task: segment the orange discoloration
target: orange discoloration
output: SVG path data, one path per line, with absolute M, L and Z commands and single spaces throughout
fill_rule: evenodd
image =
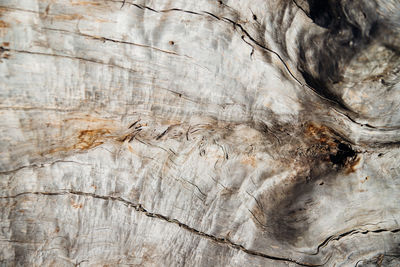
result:
M 98 6 L 101 4 L 97 2 L 85 1 L 75 1 L 70 3 L 72 4 L 70 5 L 87 5 Z
M 368 182 L 369 176 L 366 176 L 364 180 L 361 181 L 361 183 L 365 183 L 367 180 Z
M 313 123 L 310 123 L 307 127 L 305 133 L 309 136 L 321 143 L 326 144 L 330 147 L 336 147 L 336 145 L 332 138 L 334 134 L 333 133 L 328 127 L 321 125 L 317 125 Z
M 249 165 L 253 167 L 256 167 L 257 163 L 256 158 L 253 156 L 248 156 L 250 157 L 246 157 L 243 159 L 241 161 L 242 164 Z
M 356 171 L 359 164 L 361 160 L 361 157 L 360 156 L 356 156 L 358 157 L 353 161 L 350 163 L 349 164 L 346 170 L 346 174 L 348 174 L 352 173 Z M 366 179 L 367 181 L 367 178 Z
M 61 15 L 54 15 L 54 19 L 63 20 L 77 20 L 82 19 L 85 17 L 79 14 L 63 14 Z
M 97 22 L 101 23 L 112 22 L 110 20 L 100 19 L 99 20 L 98 18 L 94 20 Z
M 78 143 L 74 145 L 75 150 L 76 149 L 85 150 L 95 147 L 104 143 L 103 136 L 110 133 L 110 129 L 96 129 L 92 130 L 84 130 L 80 131 L 80 133 L 78 137 L 79 141 Z
M 72 150 L 87 150 L 98 146 L 102 144 L 106 141 L 106 139 L 113 137 L 111 136 L 106 136 L 111 133 L 111 129 L 106 129 L 102 128 L 100 129 L 82 130 L 80 131 L 78 136 L 78 140 L 74 145 L 65 147 L 65 146 L 61 147 L 57 147 L 43 154 L 50 154 L 58 152 L 66 152 Z
M 305 129 L 305 135 L 310 138 L 309 142 L 311 141 L 310 147 L 313 148 L 311 154 L 315 158 L 323 159 L 325 161 L 329 161 L 333 164 L 339 167 L 343 168 L 344 172 L 348 174 L 356 171 L 358 165 L 362 157 L 357 156 L 357 151 L 353 150 L 350 144 L 345 141 L 341 141 L 343 138 L 337 133 L 333 130 L 326 126 L 315 124 L 317 123 L 309 123 Z
M 76 209 L 80 209 L 84 206 L 83 205 L 82 203 L 79 204 L 75 202 L 72 200 L 70 202 L 72 207 Z
M 58 147 L 56 148 L 50 149 L 50 150 L 45 152 L 41 152 L 40 155 L 42 156 L 46 154 L 51 154 L 63 151 L 67 151 L 71 149 L 64 147 Z
M 8 47 L 9 46 L 9 42 L 3 42 L 2 44 L 4 47 Z
M 163 120 L 162 122 L 161 120 L 161 125 L 177 125 L 181 124 L 181 122 L 176 120 Z
M 0 28 L 9 28 L 10 26 L 10 24 L 4 21 L 0 20 Z
M 50 121 L 45 124 L 45 127 L 55 127 L 60 129 L 59 133 L 63 132 L 64 134 L 58 134 L 52 137 L 54 142 L 49 150 L 41 152 L 41 155 L 56 153 L 61 152 L 66 152 L 80 150 L 87 150 L 98 146 L 109 140 L 117 140 L 120 136 L 118 132 L 120 128 L 116 121 L 111 119 L 95 117 L 85 114 L 75 114 L 74 116 L 58 121 Z

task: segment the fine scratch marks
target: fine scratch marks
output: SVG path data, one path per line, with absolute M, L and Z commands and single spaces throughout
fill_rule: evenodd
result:
M 162 10 L 157 10 L 147 6 L 128 2 L 124 1 L 120 1 L 110 0 L 110 2 L 119 3 L 123 6 L 126 4 L 133 6 L 142 10 L 146 9 L 156 13 L 181 12 L 193 15 L 202 16 L 211 16 L 212 18 L 232 24 L 235 28 L 239 28 L 243 34 L 249 38 L 254 45 L 276 56 L 283 65 L 288 73 L 301 87 L 305 87 L 311 90 L 319 96 L 330 102 L 334 102 L 333 101 L 320 95 L 315 89 L 311 87 L 307 84 L 303 84 L 294 74 L 290 69 L 288 65 L 279 53 L 266 46 L 263 45 L 252 37 L 248 32 L 242 25 L 237 22 L 225 17 L 220 17 L 210 12 L 204 11 L 200 11 L 203 13 L 177 8 L 173 8 Z M 145 47 L 157 50 L 161 52 L 167 53 L 180 56 L 176 52 L 165 50 L 145 45 L 138 44 L 116 40 L 108 38 L 101 37 L 87 36 L 93 38 L 104 41 L 117 42 L 123 43 Z M 251 57 L 254 52 L 254 48 L 250 55 Z M 183 55 L 187 57 L 189 56 Z
M 314 88 L 306 83 L 303 83 L 293 72 L 289 67 L 288 63 L 286 63 L 282 56 L 277 52 L 256 40 L 245 28 L 242 24 L 238 23 L 238 22 L 226 17 L 220 17 L 217 15 L 207 11 L 195 12 L 196 11 L 185 10 L 178 8 L 174 8 L 162 10 L 156 10 L 143 5 L 133 4 L 135 3 L 128 3 L 131 5 L 141 9 L 147 9 L 152 11 L 156 13 L 177 12 L 182 12 L 195 15 L 202 16 L 209 16 L 213 18 L 233 25 L 235 29 L 238 28 L 241 32 L 245 36 L 254 44 L 252 51 L 249 57 L 252 57 L 254 53 L 254 46 L 255 46 L 276 56 L 282 64 L 284 68 L 292 79 L 298 84 L 302 87 L 310 90 L 319 97 L 329 102 L 340 106 L 340 104 L 333 100 L 322 95 Z M 248 43 L 242 36 L 242 40 L 246 43 L 250 45 L 249 41 Z M 302 8 L 294 1 L 293 3 L 300 8 Z M 111 2 L 122 2 L 120 1 L 111 0 Z M 302 9 L 306 15 L 308 14 Z
M 82 33 L 73 32 L 65 30 L 44 27 L 41 29 L 43 29 L 51 31 L 63 32 L 64 33 L 73 34 L 100 41 L 105 42 L 109 42 L 118 43 L 135 46 L 140 47 L 147 48 L 161 52 L 174 55 L 181 56 L 181 55 L 173 51 L 165 50 L 155 47 L 152 46 L 125 41 L 113 39 L 112 38 L 100 37 Z
M 183 223 L 176 219 L 172 219 L 164 215 L 158 213 L 154 213 L 149 211 L 140 204 L 134 203 L 125 199 L 121 197 L 112 196 L 106 195 L 100 195 L 92 193 L 72 190 L 63 190 L 65 191 L 53 192 L 24 192 L 11 196 L 1 196 L 0 199 L 16 199 L 23 196 L 33 195 L 46 196 L 53 196 L 74 195 L 92 198 L 97 199 L 101 199 L 107 201 L 114 201 L 122 204 L 128 207 L 132 208 L 136 211 L 141 213 L 148 217 L 154 218 L 160 220 L 177 225 L 183 229 L 197 236 L 207 239 L 211 241 L 219 244 L 226 245 L 232 248 L 243 252 L 250 255 L 257 256 L 268 259 L 273 260 L 294 263 L 301 266 L 321 266 L 326 263 L 314 264 L 302 262 L 294 259 L 270 255 L 250 249 L 246 249 L 243 245 L 238 244 L 232 241 L 228 238 L 223 238 L 212 235 L 198 230 L 188 225 Z
M 94 40 L 102 42 L 109 42 L 123 44 L 133 46 L 150 49 L 159 52 L 180 57 L 184 57 L 190 59 L 190 60 L 194 60 L 194 58 L 188 55 L 184 54 L 180 54 L 174 51 L 167 50 L 152 46 L 148 45 L 131 42 L 114 39 L 111 38 L 95 36 L 79 32 L 74 32 L 60 29 L 56 29 L 52 28 L 42 27 L 41 29 L 45 30 L 58 32 L 77 35 L 80 36 Z M 203 66 L 196 63 L 193 63 L 196 65 L 208 71 L 209 72 L 211 72 L 208 68 Z
M 236 22 L 231 19 L 224 17 L 220 17 L 215 14 L 206 11 L 202 11 L 202 13 L 188 10 L 184 10 L 179 8 L 174 8 L 162 10 L 156 10 L 143 5 L 133 4 L 134 3 L 129 3 L 130 5 L 143 9 L 145 8 L 153 11 L 157 13 L 165 13 L 174 11 L 177 12 L 182 12 L 190 14 L 192 14 L 200 16 L 210 16 L 218 20 L 223 21 L 224 21 L 231 24 L 235 27 L 238 27 L 242 32 L 245 35 L 258 47 L 273 54 L 278 57 L 278 58 L 281 62 L 289 74 L 299 85 L 304 86 L 305 86 L 293 73 L 290 69 L 288 65 L 279 54 L 275 51 L 263 45 L 252 37 L 245 29 L 242 25 Z M 120 1 L 111 1 L 114 2 L 122 2 Z
M 304 86 L 305 86 L 293 73 L 290 69 L 288 65 L 280 55 L 279 53 L 263 45 L 256 40 L 246 31 L 242 25 L 228 18 L 224 17 L 222 17 L 222 19 L 230 23 L 234 25 L 232 26 L 238 27 L 254 44 L 260 48 L 273 54 L 277 57 L 289 74 L 297 83 L 303 87 Z
M 58 163 L 73 163 L 83 165 L 89 165 L 91 164 L 84 163 L 68 160 L 57 160 L 50 163 L 33 164 L 29 165 L 22 166 L 12 170 L 5 171 L 1 171 L 0 174 L 1 175 L 6 175 L 17 172 L 23 169 L 28 168 L 42 168 L 46 166 L 50 166 L 55 164 Z
M 41 52 L 30 51 L 24 50 L 10 49 L 11 53 L 12 52 L 35 55 L 44 56 L 56 57 L 82 61 L 108 66 L 110 67 L 114 67 L 120 69 L 130 72 L 134 73 L 138 73 L 135 70 L 118 65 L 109 63 L 107 63 L 94 59 L 87 58 L 76 56 L 72 56 L 66 55 L 56 54 Z
M 194 183 L 188 180 L 181 177 L 179 178 L 196 188 L 198 192 L 203 196 L 198 198 L 201 199 L 199 200 L 204 201 L 205 198 L 207 198 L 207 195 Z

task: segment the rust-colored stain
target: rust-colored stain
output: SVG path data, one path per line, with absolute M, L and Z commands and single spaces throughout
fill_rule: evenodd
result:
M 242 164 L 249 165 L 253 167 L 256 167 L 257 164 L 256 159 L 254 156 L 250 156 L 243 158 L 241 161 Z
M 76 209 L 80 209 L 84 206 L 83 205 L 82 203 L 79 204 L 75 202 L 72 200 L 70 202 L 72 207 Z
M 333 134 L 331 130 L 327 127 L 322 125 L 318 125 L 314 123 L 311 123 L 307 126 L 306 131 L 306 135 L 307 135 L 311 137 L 321 143 L 326 144 L 330 147 L 336 147 L 336 144 L 333 139 Z
M 101 4 L 97 2 L 85 1 L 74 1 L 70 3 L 72 4 L 70 5 L 87 5 L 98 6 Z
M 366 182 L 367 180 L 368 182 L 369 176 L 366 176 L 365 179 L 364 179 L 361 181 L 360 181 L 362 184 Z
M 161 125 L 170 125 L 174 124 L 177 125 L 181 124 L 181 121 L 170 119 L 165 119 L 161 121 Z
M 101 23 L 111 22 L 112 21 L 108 20 L 96 18 L 95 21 Z
M 48 4 L 45 10 L 46 17 L 49 13 L 50 9 L 50 4 Z
M 43 154 L 50 154 L 58 152 L 65 152 L 73 150 L 87 150 L 98 146 L 102 144 L 106 141 L 107 138 L 111 138 L 111 136 L 106 136 L 111 133 L 111 129 L 101 128 L 100 129 L 96 129 L 84 130 L 79 131 L 78 138 L 77 136 L 78 141 L 74 144 L 71 146 L 63 146 L 54 148 Z
M 10 26 L 10 24 L 4 21 L 0 20 L 0 28 L 9 28 Z
M 119 127 L 116 121 L 111 119 L 105 118 L 95 117 L 85 114 L 74 114 L 74 116 L 54 122 L 54 121 L 46 123 L 46 127 L 55 127 L 60 129 L 60 132 L 64 132 L 64 134 L 58 134 L 51 137 L 54 141 L 53 141 L 49 150 L 41 152 L 41 155 L 57 153 L 60 152 L 79 151 L 87 150 L 99 146 L 109 140 L 117 140 L 119 136 L 118 131 Z
M 8 42 L 4 42 L 3 41 L 2 46 L 7 47 L 8 47 L 10 43 Z
M 78 20 L 83 18 L 85 17 L 79 14 L 63 14 L 61 15 L 53 15 L 54 19 L 61 20 Z
M 107 129 L 95 129 L 93 130 L 81 130 L 79 136 L 78 135 L 79 142 L 75 144 L 73 148 L 75 149 L 86 150 L 95 147 L 104 143 L 104 135 L 109 134 L 111 130 Z
M 311 154 L 326 161 L 328 160 L 333 164 L 340 167 L 348 174 L 356 171 L 358 165 L 361 159 L 357 154 L 357 152 L 353 150 L 350 144 L 345 141 L 340 141 L 344 138 L 342 138 L 330 128 L 323 125 L 319 125 L 314 123 L 310 123 L 305 130 L 305 135 L 311 138 L 311 142 L 310 147 L 313 148 Z
M 346 170 L 346 174 L 349 174 L 355 172 L 357 169 L 357 167 L 361 160 L 361 158 L 359 155 L 356 159 L 348 164 Z M 367 177 L 366 180 L 368 179 Z
M 0 59 L 1 58 L 7 59 L 10 58 L 11 55 L 8 53 L 4 53 L 0 55 Z

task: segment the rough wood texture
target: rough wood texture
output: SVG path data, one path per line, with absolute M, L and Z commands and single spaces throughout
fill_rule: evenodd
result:
M 2 266 L 357 266 L 400 266 L 400 261 L 400 111 L 400 2 L 396 0 L 241 0 L 122 1 L 102 0 L 0 0 L 0 143 L 1 147 L 0 168 L 0 261 Z

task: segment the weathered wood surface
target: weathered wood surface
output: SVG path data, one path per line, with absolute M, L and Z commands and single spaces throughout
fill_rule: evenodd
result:
M 352 1 L 282 0 L 220 1 L 202 0 L 190 1 L 0 0 L 0 146 L 0 192 L 0 260 L 2 266 L 365 266 L 400 266 L 400 216 L 400 115 L 399 111 L 400 97 L 400 4 L 398 0 Z

